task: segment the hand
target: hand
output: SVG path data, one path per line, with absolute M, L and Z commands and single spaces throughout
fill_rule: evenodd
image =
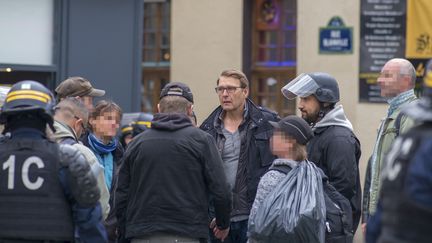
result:
M 213 218 L 209 225 L 209 228 L 213 229 L 213 234 L 214 232 L 215 237 L 223 242 L 228 235 L 229 233 L 229 227 L 225 229 L 222 230 L 217 227 L 216 224 L 216 218 Z
M 365 237 L 367 225 L 366 223 L 362 223 L 361 226 L 362 232 Z
M 213 234 L 214 232 L 215 237 L 223 242 L 225 240 L 229 233 L 230 228 L 229 227 L 225 229 L 219 229 L 218 227 L 214 227 L 213 230 Z

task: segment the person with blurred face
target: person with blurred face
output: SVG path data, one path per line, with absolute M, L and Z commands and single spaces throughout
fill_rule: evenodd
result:
M 53 137 L 57 143 L 71 145 L 78 149 L 82 153 L 93 170 L 100 171 L 102 167 L 100 166 L 98 161 L 93 152 L 87 147 L 81 144 L 78 139 L 85 130 L 88 123 L 88 111 L 83 103 L 79 99 L 72 97 L 67 97 L 55 106 L 54 123 L 55 132 Z M 109 192 L 105 183 L 105 177 L 103 173 L 96 174 L 97 179 L 97 183 L 101 193 L 100 203 L 102 208 L 103 220 L 107 217 L 110 209 L 109 202 Z
M 116 237 L 115 228 L 116 228 L 115 211 L 113 204 L 114 184 L 117 178 L 118 168 L 120 166 L 120 162 L 123 156 L 124 150 L 121 144 L 116 137 L 117 131 L 120 126 L 120 122 L 122 115 L 122 110 L 117 104 L 111 101 L 101 100 L 96 105 L 89 118 L 90 130 L 91 132 L 84 138 L 83 143 L 93 151 L 97 158 L 99 163 L 104 169 L 105 182 L 110 192 L 110 199 L 109 201 L 111 210 L 105 222 L 106 227 L 110 241 L 114 241 Z
M 216 139 L 217 145 L 222 157 L 224 170 L 234 196 L 233 203 L 233 210 L 231 216 L 231 222 L 229 235 L 224 242 L 229 242 L 242 243 L 247 241 L 247 224 L 250 211 L 256 192 L 259 180 L 271 164 L 274 158 L 270 150 L 269 141 L 272 135 L 273 128 L 268 121 L 278 121 L 279 117 L 276 113 L 264 108 L 256 106 L 248 97 L 249 93 L 249 83 L 244 73 L 237 70 L 224 70 L 217 80 L 215 90 L 219 100 L 220 104 L 205 121 L 201 124 L 200 128 L 210 134 Z M 221 242 L 213 237 L 213 232 L 210 232 L 211 242 Z M 209 217 L 213 217 L 212 209 Z M 215 225 L 211 224 L 211 228 Z
M 306 122 L 302 118 L 292 115 L 284 118 L 278 122 L 270 122 L 275 129 L 271 141 L 270 146 L 273 154 L 279 157 L 273 161 L 273 166 L 278 167 L 286 167 L 287 173 L 284 173 L 275 169 L 271 169 L 261 177 L 255 199 L 251 211 L 250 218 L 254 219 L 257 212 L 265 200 L 292 169 L 296 167 L 299 163 L 312 163 L 307 160 L 306 144 L 313 136 L 312 130 Z M 249 243 L 264 242 L 256 239 L 262 237 L 251 230 L 251 222 L 249 222 Z
M 385 98 L 389 105 L 387 115 L 383 118 L 379 127 L 378 134 L 374 147 L 373 152 L 369 160 L 364 185 L 362 228 L 364 234 L 369 216 L 373 215 L 376 210 L 381 183 L 381 171 L 384 165 L 384 157 L 389 151 L 397 136 L 404 133 L 414 126 L 414 121 L 408 117 L 400 113 L 401 109 L 404 105 L 408 104 L 417 99 L 413 89 L 415 85 L 416 73 L 414 66 L 407 60 L 399 58 L 395 58 L 390 60 L 384 65 L 378 78 L 377 82 L 381 89 L 381 96 Z

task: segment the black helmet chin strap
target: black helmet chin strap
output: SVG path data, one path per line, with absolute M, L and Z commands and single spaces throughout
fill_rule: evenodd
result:
M 325 103 L 321 102 L 319 103 L 320 105 L 320 109 L 318 113 L 318 120 L 317 122 L 321 120 L 327 113 L 333 109 L 334 109 L 335 104 L 329 103 Z

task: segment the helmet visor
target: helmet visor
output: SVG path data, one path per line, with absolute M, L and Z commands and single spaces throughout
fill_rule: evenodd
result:
M 1 86 L 0 87 L 0 107 L 3 106 L 5 100 L 8 92 L 9 92 L 10 88 L 11 87 Z
M 319 87 L 318 85 L 309 75 L 302 73 L 293 80 L 286 85 L 281 89 L 282 94 L 288 99 L 295 99 L 296 96 L 302 97 L 306 97 L 310 95 L 314 94 Z

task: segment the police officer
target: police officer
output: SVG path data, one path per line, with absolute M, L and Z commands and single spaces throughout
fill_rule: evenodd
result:
M 142 132 L 150 128 L 151 126 L 151 122 L 153 118 L 153 115 L 148 113 L 140 113 L 136 121 L 132 123 L 133 132 L 132 133 L 133 138 Z
M 379 201 L 377 215 L 373 217 L 372 224 L 368 224 L 367 233 L 367 242 L 392 243 L 407 243 L 411 242 L 422 243 L 431 242 L 432 236 L 432 231 L 429 229 L 432 224 L 432 71 L 432 62 L 428 63 L 424 80 L 424 96 L 418 101 L 405 106 L 402 111 L 419 124 L 405 134 L 396 139 L 385 161 L 385 165 L 382 175 L 382 188 Z
M 307 143 L 308 159 L 316 164 L 328 176 L 330 184 L 336 188 L 339 193 L 349 200 L 352 208 L 353 218 L 353 224 L 352 228 L 355 234 L 361 215 L 361 190 L 359 170 L 358 166 L 361 153 L 361 147 L 359 141 L 354 133 L 353 127 L 346 115 L 342 106 L 337 104 L 340 100 L 340 94 L 338 84 L 335 78 L 326 73 L 317 72 L 301 74 L 281 89 L 282 93 L 286 98 L 291 99 L 299 97 L 298 107 L 301 113 L 302 118 L 310 124 L 314 133 L 314 137 Z
M 79 236 L 82 242 L 106 242 L 106 234 L 101 223 L 101 209 L 98 201 L 100 194 L 95 178 L 89 166 L 82 155 L 74 147 L 67 145 L 59 145 L 48 140 L 46 131 L 47 125 L 53 130 L 53 120 L 52 115 L 55 102 L 53 95 L 47 88 L 35 81 L 21 81 L 14 85 L 8 93 L 0 115 L 0 123 L 5 125 L 4 136 L 0 144 L 0 242 L 74 242 L 74 230 Z

